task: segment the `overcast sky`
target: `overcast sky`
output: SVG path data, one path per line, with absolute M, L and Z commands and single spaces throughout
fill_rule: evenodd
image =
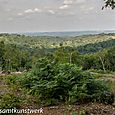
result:
M 100 30 L 115 29 L 115 10 L 108 10 L 110 9 L 100 10 L 103 5 L 103 0 L 0 0 L 0 32 L 32 32 L 51 31 L 71 31 L 90 30 Z

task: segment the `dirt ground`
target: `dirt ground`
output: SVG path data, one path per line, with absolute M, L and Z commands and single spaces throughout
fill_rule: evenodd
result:
M 96 103 L 88 103 L 88 104 L 72 105 L 65 105 L 57 106 L 45 107 L 41 108 L 43 109 L 43 113 L 39 114 L 30 114 L 33 115 L 115 115 L 115 105 L 107 105 Z M 28 115 L 30 115 L 29 113 Z

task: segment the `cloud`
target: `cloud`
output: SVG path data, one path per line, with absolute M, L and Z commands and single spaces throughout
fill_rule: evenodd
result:
M 45 10 L 36 8 L 32 9 L 27 9 L 21 13 L 22 12 L 17 13 L 17 16 L 22 16 L 26 14 L 31 14 L 38 13 L 42 13 L 40 12 L 46 13 L 55 14 L 56 12 L 54 10 L 50 9 Z
M 35 8 L 33 9 L 27 9 L 23 12 L 21 14 L 21 12 L 16 15 L 21 16 L 25 14 L 37 13 L 41 13 L 43 11 L 41 9 Z
M 58 8 L 61 9 L 67 9 L 71 6 L 75 4 L 85 3 L 87 1 L 85 0 L 64 0 L 63 3 L 63 5 Z
M 70 6 L 71 5 L 73 4 L 73 0 L 64 0 L 63 3 L 59 8 L 59 9 L 64 10 L 64 9 L 68 9 Z
M 64 0 L 63 4 L 70 5 L 75 4 L 78 3 L 76 4 L 81 3 L 85 3 L 87 1 L 85 0 Z
M 33 13 L 35 12 L 31 9 L 28 9 L 23 12 L 25 13 Z
M 70 6 L 66 4 L 61 6 L 60 5 L 59 9 L 66 9 Z
M 42 12 L 42 10 L 37 8 L 33 8 L 35 9 L 28 9 L 23 12 L 26 13 L 33 13 L 40 12 L 38 13 Z
M 19 13 L 16 15 L 21 16 L 23 15 L 23 13 Z
M 34 12 L 40 12 L 38 13 L 42 12 L 42 10 L 37 8 L 36 9 L 35 7 Z
M 55 11 L 51 10 L 48 10 L 49 13 L 54 14 L 55 14 Z

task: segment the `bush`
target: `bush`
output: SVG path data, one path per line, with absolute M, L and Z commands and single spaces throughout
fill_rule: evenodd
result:
M 23 86 L 30 90 L 29 92 L 32 94 L 37 95 L 43 104 L 50 105 L 58 104 L 61 102 L 65 102 L 74 103 L 78 102 L 83 103 L 89 101 L 100 101 L 105 94 L 104 92 L 106 91 L 110 92 L 108 86 L 107 88 L 106 84 L 100 81 L 95 80 L 90 74 L 89 72 L 86 72 L 76 66 L 77 65 L 65 63 L 66 64 L 58 64 L 58 65 L 45 58 L 44 59 L 40 59 L 34 67 L 31 73 L 29 73 L 21 78 L 20 81 L 22 85 Z M 106 99 L 101 102 L 105 102 L 109 103 Z M 114 100 L 110 101 L 113 102 L 113 101 Z
M 90 80 L 86 83 L 87 93 L 87 94 L 91 96 L 91 100 L 94 101 L 96 101 L 108 104 L 112 104 L 114 101 L 114 96 L 112 92 L 110 92 L 110 89 L 108 85 L 107 86 L 107 82 L 93 79 L 94 80 Z

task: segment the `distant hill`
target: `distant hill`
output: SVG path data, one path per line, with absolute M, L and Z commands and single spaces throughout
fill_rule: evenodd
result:
M 72 31 L 58 32 L 30 32 L 24 33 L 20 33 L 18 34 L 23 34 L 29 36 L 53 36 L 66 37 L 72 37 L 86 35 L 91 35 L 105 33 L 106 34 L 111 33 L 115 33 L 115 30 L 110 30 L 112 31 L 109 30 L 107 31 Z
M 48 36 L 28 36 L 16 34 L 0 34 L 0 41 L 4 41 L 5 44 L 13 44 L 23 48 L 25 47 L 26 48 L 37 48 L 41 49 L 44 48 L 48 49 L 55 48 L 59 48 L 61 46 L 67 47 L 67 46 L 71 47 L 75 47 L 75 48 L 79 46 L 83 46 L 89 44 L 93 44 L 106 41 L 110 40 L 115 39 L 115 34 L 100 34 L 90 35 L 86 35 L 71 37 L 64 37 Z

